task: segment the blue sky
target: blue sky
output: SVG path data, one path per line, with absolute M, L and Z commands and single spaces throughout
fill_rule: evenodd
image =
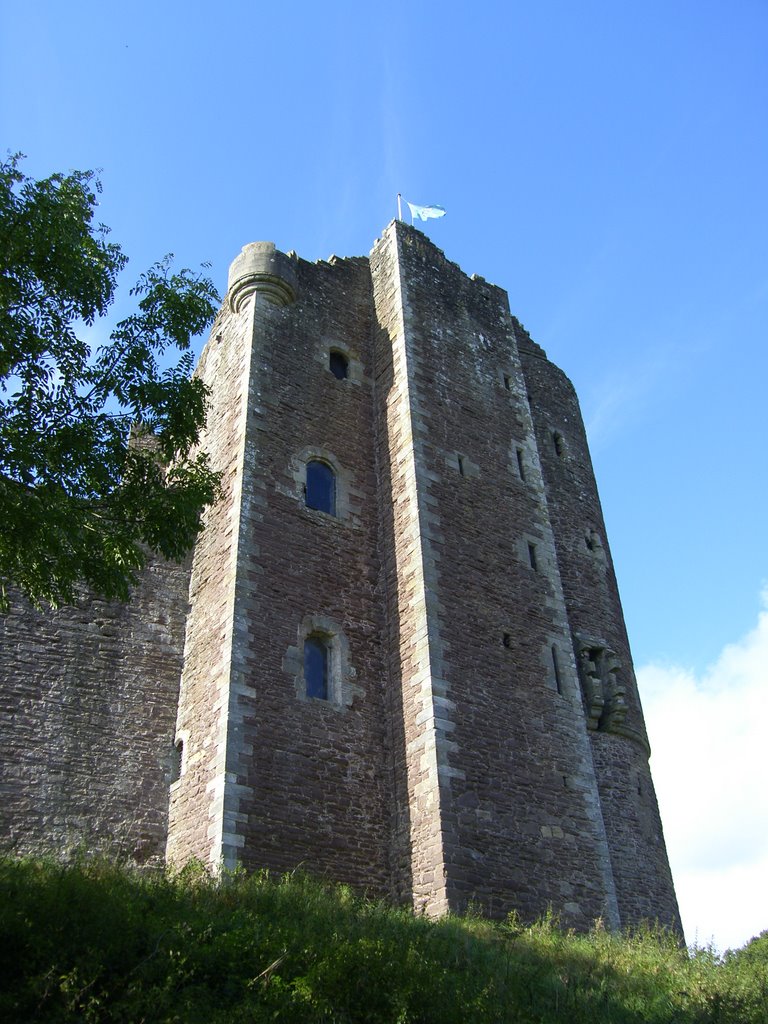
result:
M 765 873 L 759 902 L 736 870 L 768 871 L 768 808 L 744 752 L 764 748 L 768 662 L 756 656 L 766 624 L 761 594 L 767 581 L 765 436 L 768 321 L 768 5 L 765 1 L 649 0 L 643 5 L 602 2 L 347 3 L 184 2 L 110 4 L 43 0 L 35 5 L 4 5 L 0 17 L 0 144 L 27 154 L 26 171 L 36 176 L 71 168 L 103 168 L 102 216 L 131 259 L 125 283 L 169 250 L 183 266 L 210 260 L 213 279 L 224 290 L 228 264 L 247 241 L 268 239 L 309 259 L 364 254 L 396 210 L 395 196 L 445 206 L 449 215 L 426 228 L 450 259 L 508 289 L 512 310 L 573 380 L 581 397 L 625 610 L 651 727 L 659 721 L 653 765 L 678 887 L 687 894 L 694 850 L 715 850 L 723 873 L 689 889 L 682 910 L 689 939 L 734 946 L 768 925 Z M 718 835 L 719 805 L 703 807 L 711 832 L 676 831 L 714 774 L 721 783 L 724 816 L 735 792 L 751 794 L 752 815 L 730 824 L 728 845 Z M 714 693 L 750 730 L 703 729 Z M 667 736 L 675 696 L 683 693 L 686 712 Z M 724 651 L 747 651 L 735 677 Z M 728 912 L 714 908 L 719 885 Z

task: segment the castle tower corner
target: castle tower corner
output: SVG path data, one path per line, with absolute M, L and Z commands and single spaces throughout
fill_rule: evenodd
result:
M 239 313 L 253 294 L 260 294 L 270 303 L 280 306 L 287 306 L 295 300 L 297 291 L 296 259 L 277 250 L 274 242 L 262 241 L 246 244 L 229 267 L 227 301 L 232 312 Z

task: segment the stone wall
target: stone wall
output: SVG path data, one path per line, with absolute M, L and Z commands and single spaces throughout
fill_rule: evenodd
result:
M 197 841 L 177 841 L 190 819 L 182 801 L 195 800 L 208 779 L 219 773 L 216 814 L 224 814 L 225 850 L 205 849 L 207 861 L 230 857 L 248 866 L 285 870 L 299 866 L 384 893 L 389 891 L 390 770 L 385 739 L 388 717 L 382 638 L 383 620 L 376 594 L 378 567 L 370 341 L 370 282 L 366 260 L 354 259 L 317 264 L 295 261 L 296 299 L 283 307 L 256 292 L 240 312 L 229 314 L 219 369 L 212 370 L 205 355 L 201 372 L 216 391 L 222 414 L 211 419 L 212 447 L 233 468 L 225 502 L 214 514 L 228 523 L 205 531 L 212 554 L 198 551 L 193 572 L 193 615 L 190 619 L 179 726 L 187 733 L 190 755 L 211 766 L 202 778 L 182 776 L 175 794 L 170 848 L 177 859 L 206 846 L 196 823 Z M 316 631 L 333 646 L 333 695 L 327 702 L 307 697 L 303 671 L 303 642 Z M 332 466 L 336 474 L 336 516 L 307 507 L 305 497 L 306 463 L 315 457 Z M 220 664 L 206 645 L 226 634 L 227 645 L 211 694 L 212 666 Z M 348 359 L 349 377 L 338 380 L 328 368 L 331 350 Z M 225 552 L 212 550 L 222 536 L 224 546 L 237 544 L 224 579 L 219 570 Z M 214 631 L 205 610 L 213 600 L 221 603 Z M 237 425 L 220 437 L 227 415 Z M 199 650 L 202 657 L 192 666 L 191 653 Z M 221 723 L 218 744 L 212 721 Z
M 20 598 L 14 598 L 11 611 L 0 620 L 0 847 L 18 854 L 53 852 L 64 856 L 97 849 L 142 863 L 163 860 L 167 825 L 168 792 L 173 766 L 174 725 L 187 605 L 188 568 L 155 561 L 144 571 L 128 605 L 84 598 L 74 607 L 54 612 L 37 611 Z
M 194 857 L 206 864 L 236 863 L 236 852 L 224 849 L 223 803 L 227 761 L 233 628 L 244 449 L 244 426 L 247 414 L 249 368 L 251 364 L 250 319 L 238 317 L 225 306 L 215 324 L 196 370 L 211 390 L 206 428 L 200 443 L 209 454 L 212 466 L 221 474 L 222 499 L 204 515 L 204 528 L 195 546 L 190 583 L 190 613 L 187 619 L 183 669 L 175 736 L 182 749 L 180 778 L 173 784 L 170 802 L 167 856 L 172 863 L 180 863 Z
M 665 923 L 679 927 L 679 915 L 664 843 L 663 832 L 648 764 L 649 748 L 611 555 L 578 400 L 570 381 L 517 324 L 517 331 L 534 420 L 575 653 L 579 664 L 582 698 L 588 723 L 601 805 L 608 840 L 621 920 L 625 925 L 656 917 Z
M 379 471 L 380 546 L 383 567 L 382 592 L 386 602 L 388 673 L 393 721 L 392 751 L 397 812 L 393 843 L 393 860 L 397 867 L 398 889 L 419 909 L 435 914 L 451 909 L 446 868 L 444 793 L 450 771 L 449 761 L 451 704 L 443 676 L 436 579 L 439 539 L 439 519 L 433 512 L 423 488 L 426 438 L 415 388 L 418 365 L 401 272 L 398 234 L 390 227 L 373 251 L 371 265 L 377 326 L 375 353 L 377 436 L 377 460 Z
M 406 457 L 396 448 L 389 453 L 394 466 L 408 467 L 408 447 L 413 436 L 410 488 L 416 499 L 394 490 L 395 540 L 419 545 L 423 595 L 418 592 L 417 558 L 404 558 L 397 567 L 402 595 L 398 609 L 415 893 L 418 902 L 418 859 L 426 857 L 426 870 L 439 871 L 428 858 L 438 855 L 426 823 L 420 824 L 421 802 L 438 820 L 447 904 L 457 910 L 475 902 L 497 915 L 514 908 L 531 917 L 556 904 L 567 921 L 583 927 L 599 915 L 617 923 L 617 909 L 551 531 L 526 396 L 505 293 L 479 279 L 469 279 L 417 231 L 394 223 L 371 257 L 375 282 L 382 248 L 387 248 L 399 274 L 403 368 L 395 368 L 395 381 L 407 378 L 408 413 L 394 437 L 406 447 Z M 418 531 L 413 529 L 402 508 L 410 499 L 419 511 Z

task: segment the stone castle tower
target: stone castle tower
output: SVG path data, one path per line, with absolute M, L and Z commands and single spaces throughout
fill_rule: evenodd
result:
M 515 908 L 528 917 L 554 907 L 569 926 L 586 927 L 600 915 L 614 928 L 647 918 L 678 926 L 678 914 L 648 762 L 649 751 L 623 618 L 582 421 L 572 385 L 509 313 L 506 293 L 454 265 L 418 230 L 395 220 L 365 257 L 309 263 L 263 242 L 246 246 L 231 267 L 228 296 L 197 367 L 212 393 L 204 444 L 223 475 L 224 499 L 207 513 L 206 527 L 187 566 L 151 565 L 128 607 L 92 601 L 51 616 L 19 606 L 4 622 L 1 709 L 7 722 L 1 816 L 4 845 L 20 850 L 110 843 L 132 856 L 286 870 L 299 866 L 434 913 L 479 905 L 496 916 Z

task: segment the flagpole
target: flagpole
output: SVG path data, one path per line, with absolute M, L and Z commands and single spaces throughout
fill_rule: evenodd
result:
M 398 220 L 402 221 L 401 197 L 400 192 L 397 194 L 398 216 Z

